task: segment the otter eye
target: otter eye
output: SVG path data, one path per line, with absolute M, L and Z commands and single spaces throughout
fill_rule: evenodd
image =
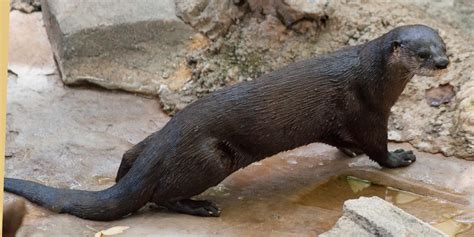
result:
M 422 59 L 426 59 L 430 57 L 430 53 L 425 51 L 420 52 L 418 53 L 418 57 Z

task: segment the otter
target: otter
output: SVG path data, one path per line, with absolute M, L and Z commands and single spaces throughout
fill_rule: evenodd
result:
M 215 204 L 207 200 L 195 200 L 191 198 L 216 185 L 235 171 L 274 154 L 311 143 L 318 142 L 329 144 L 352 156 L 363 153 L 383 167 L 391 168 L 404 167 L 414 163 L 416 158 L 412 151 L 399 149 L 391 152 L 387 150 L 387 127 L 390 110 L 408 82 L 415 75 L 432 76 L 449 65 L 445 44 L 435 29 L 422 25 L 407 25 L 398 27 L 367 43 L 346 47 L 334 52 L 294 63 L 262 76 L 256 80 L 240 83 L 217 91 L 192 103 L 179 112 L 160 130 L 150 135 L 125 153 L 118 171 L 115 185 L 101 191 L 93 191 L 58 189 L 29 181 L 10 178 L 5 179 L 5 190 L 23 197 L 46 208 L 61 213 L 68 213 L 84 219 L 108 221 L 124 217 L 151 202 L 177 212 L 200 216 L 219 216 L 220 210 Z

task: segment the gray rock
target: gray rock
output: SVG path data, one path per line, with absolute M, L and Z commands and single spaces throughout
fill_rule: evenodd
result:
M 225 34 L 228 30 L 231 24 L 244 16 L 248 9 L 256 15 L 260 14 L 265 15 L 271 15 L 280 19 L 286 26 L 291 26 L 301 21 L 317 21 L 326 20 L 334 11 L 331 1 L 327 0 L 249 0 L 245 1 L 231 0 L 194 0 L 190 1 L 182 0 L 176 0 L 177 15 L 184 21 L 192 26 L 212 39 L 215 39 Z
M 283 0 L 281 6 L 278 10 L 282 17 L 285 24 L 290 25 L 295 23 L 304 19 L 308 19 L 318 21 L 325 19 L 331 14 L 333 10 L 329 6 L 330 0 Z
M 176 6 L 177 14 L 182 20 L 209 37 L 209 38 L 214 39 L 225 34 L 232 23 L 237 19 L 243 16 L 245 12 L 240 8 L 231 0 L 175 0 Z
M 10 10 L 17 10 L 26 13 L 30 13 L 41 10 L 41 7 L 40 0 L 10 0 Z
M 448 236 L 426 223 L 383 200 L 378 197 L 359 197 L 361 198 L 346 201 L 343 208 L 344 214 L 338 221 L 335 226 L 331 230 L 320 235 L 321 237 L 352 236 L 373 236 L 394 237 L 417 236 Z
M 285 25 L 289 26 L 294 24 L 302 20 L 306 20 L 319 21 L 323 19 L 327 19 L 334 11 L 334 9 L 330 3 L 332 3 L 328 0 L 249 0 L 249 5 L 251 10 L 255 12 L 260 12 L 266 15 L 272 15 L 279 18 Z
M 96 84 L 109 89 L 116 89 L 153 94 L 157 94 L 161 84 L 175 84 L 172 88 L 179 88 L 184 79 L 173 77 L 164 81 L 163 75 L 173 75 L 185 59 L 185 52 L 190 51 L 190 47 L 196 32 L 189 26 L 176 17 L 174 0 L 153 1 L 149 0 L 139 0 L 135 1 L 117 0 L 90 1 L 82 0 L 75 1 L 43 0 L 43 16 L 46 28 L 63 80 L 66 84 L 77 84 L 85 81 Z

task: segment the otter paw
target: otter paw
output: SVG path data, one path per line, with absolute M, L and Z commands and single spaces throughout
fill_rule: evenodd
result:
M 209 217 L 216 217 L 220 216 L 221 211 L 215 204 L 210 201 L 204 200 L 198 200 L 185 199 L 173 202 L 168 202 L 161 204 L 163 206 L 173 211 L 186 214 L 198 216 Z
M 392 152 L 389 152 L 388 159 L 385 161 L 380 163 L 380 165 L 384 167 L 391 168 L 405 167 L 410 165 L 414 162 L 416 161 L 416 157 L 412 151 L 406 151 L 402 149 L 398 149 Z

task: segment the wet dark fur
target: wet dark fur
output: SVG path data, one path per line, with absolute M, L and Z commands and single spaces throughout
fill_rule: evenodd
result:
M 370 42 L 292 64 L 252 81 L 225 88 L 195 102 L 177 114 L 159 131 L 152 134 L 125 154 L 117 176 L 117 184 L 105 190 L 96 192 L 58 189 L 28 181 L 6 178 L 5 190 L 25 197 L 31 201 L 58 212 L 69 213 L 85 219 L 102 220 L 114 220 L 133 212 L 150 201 L 171 209 L 192 214 L 215 216 L 219 214 L 210 203 L 196 203 L 188 199 L 217 184 L 235 171 L 252 163 L 274 154 L 314 142 L 321 142 L 346 149 L 362 150 L 373 160 L 386 167 L 398 167 L 410 165 L 416 159 L 411 152 L 401 150 L 387 152 L 387 122 L 391 108 L 414 73 L 401 62 L 408 52 L 410 44 L 399 37 L 408 34 L 421 34 L 420 38 L 444 45 L 433 29 L 417 25 L 397 28 Z

